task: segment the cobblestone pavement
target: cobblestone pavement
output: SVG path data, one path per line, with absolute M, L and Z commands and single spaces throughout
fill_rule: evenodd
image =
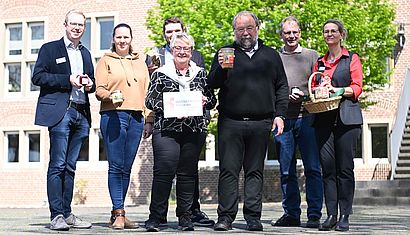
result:
M 175 206 L 171 204 L 168 217 L 169 225 L 156 234 L 214 234 L 218 233 L 227 234 L 252 234 L 256 233 L 261 234 L 410 234 L 410 206 L 379 206 L 375 207 L 369 206 L 354 206 L 354 213 L 350 218 L 351 224 L 349 232 L 323 232 L 316 229 L 311 229 L 300 227 L 287 228 L 275 227 L 270 225 L 271 220 L 277 220 L 282 214 L 282 209 L 280 203 L 263 203 L 262 221 L 264 228 L 264 232 L 249 232 L 245 229 L 246 225 L 241 212 L 241 208 L 233 225 L 233 230 L 226 232 L 215 232 L 212 228 L 200 227 L 195 227 L 195 232 L 182 232 L 178 230 L 177 220 L 175 216 Z M 110 213 L 110 207 L 93 207 L 75 206 L 72 212 L 84 220 L 90 221 L 93 225 L 91 229 L 82 230 L 78 229 L 72 229 L 66 232 L 58 232 L 49 230 L 49 213 L 48 208 L 0 208 L 0 234 L 98 234 L 139 234 L 146 233 L 142 225 L 139 229 L 130 230 L 114 231 L 108 227 L 107 223 Z M 141 226 L 148 217 L 148 205 L 134 207 L 126 207 L 127 217 L 139 222 Z M 216 204 L 206 204 L 201 207 L 212 219 L 216 219 Z M 302 227 L 306 220 L 306 215 L 302 216 Z M 307 211 L 304 204 L 303 212 Z

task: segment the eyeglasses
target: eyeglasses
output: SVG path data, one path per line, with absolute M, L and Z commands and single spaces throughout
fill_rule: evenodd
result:
M 176 46 L 172 48 L 178 52 L 181 51 L 185 52 L 189 52 L 193 49 L 190 47 L 186 47 Z
M 324 35 L 328 35 L 329 33 L 333 35 L 337 34 L 338 32 L 339 34 L 339 30 L 332 29 L 330 30 L 324 30 L 323 33 Z
M 286 36 L 290 36 L 291 34 L 296 35 L 297 35 L 301 32 L 299 31 L 283 31 L 283 34 Z
M 243 34 L 246 30 L 247 32 L 251 31 L 254 31 L 256 27 L 257 26 L 249 26 L 245 27 L 237 28 L 234 30 L 240 34 Z
M 77 26 L 80 28 L 84 28 L 85 25 L 82 23 L 69 22 L 68 24 L 72 27 L 75 28 Z

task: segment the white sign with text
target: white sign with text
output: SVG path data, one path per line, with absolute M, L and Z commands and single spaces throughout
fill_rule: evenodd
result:
M 181 117 L 196 116 L 203 116 L 202 97 L 202 91 L 182 91 L 180 92 L 164 92 L 163 95 L 164 117 L 167 118 Z

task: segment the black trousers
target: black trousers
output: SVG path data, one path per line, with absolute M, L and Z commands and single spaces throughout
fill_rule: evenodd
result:
M 195 177 L 195 183 L 194 196 L 192 205 L 190 209 L 191 212 L 195 210 L 200 210 L 200 204 L 199 199 L 200 201 L 199 194 L 199 174 L 198 171 Z M 200 152 L 202 149 L 202 147 L 205 142 L 205 136 L 203 143 L 201 144 L 201 148 Z
M 272 119 L 256 121 L 239 121 L 220 116 L 218 122 L 218 140 L 219 168 L 218 203 L 219 203 L 217 211 L 219 218 L 227 217 L 231 222 L 235 220 L 238 211 L 239 191 L 239 174 L 242 168 L 244 169 L 244 205 L 243 212 L 245 220 L 260 219 L 262 208 L 262 199 L 263 179 L 264 161 L 272 125 Z
M 355 187 L 354 168 L 354 158 L 356 151 L 358 138 L 361 133 L 361 125 L 344 125 L 339 122 L 337 125 L 325 126 L 315 126 L 318 146 L 320 153 L 320 158 L 322 169 L 324 188 L 325 202 L 328 215 L 338 215 L 338 206 L 341 215 L 346 215 L 351 214 Z
M 152 140 L 154 155 L 153 178 L 150 209 L 150 218 L 161 220 L 167 218 L 168 205 L 168 201 L 170 194 L 173 180 L 176 174 L 176 185 L 177 203 L 176 214 L 178 217 L 189 211 L 192 205 L 194 196 L 194 191 L 196 186 L 195 181 L 198 171 L 198 162 L 199 156 L 206 133 L 200 133 L 187 131 L 179 132 L 171 132 L 154 130 Z

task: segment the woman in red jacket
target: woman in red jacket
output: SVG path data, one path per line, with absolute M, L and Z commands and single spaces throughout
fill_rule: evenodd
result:
M 322 168 L 326 209 L 328 217 L 320 226 L 318 230 L 330 230 L 334 228 L 338 231 L 345 231 L 349 230 L 349 215 L 352 211 L 352 207 L 355 184 L 354 171 L 354 157 L 356 153 L 357 142 L 361 132 L 361 127 L 363 120 L 358 98 L 362 91 L 362 83 L 363 79 L 362 70 L 362 66 L 358 55 L 347 50 L 342 44 L 347 32 L 340 20 L 329 19 L 323 24 L 323 36 L 325 41 L 328 46 L 328 51 L 323 57 L 319 58 L 314 70 L 324 73 L 324 79 L 321 81 L 314 81 L 314 86 L 320 85 L 328 88 L 330 93 L 336 93 L 342 95 L 341 102 L 338 109 L 316 114 L 314 123 Z M 339 220 L 336 219 L 338 214 L 340 215 Z

